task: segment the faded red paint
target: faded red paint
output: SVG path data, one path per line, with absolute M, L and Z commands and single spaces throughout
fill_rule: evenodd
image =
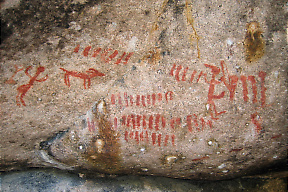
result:
M 193 159 L 191 160 L 194 161 L 201 161 L 199 160 L 209 159 L 211 157 L 207 156 L 204 156 L 204 157 Z
M 100 48 L 96 48 L 98 49 L 95 49 L 92 55 L 92 57 L 94 57 L 98 56 L 98 55 L 101 51 L 103 49 Z
M 38 76 L 45 71 L 45 68 L 41 66 L 37 68 L 37 70 L 34 76 L 32 76 L 27 72 L 33 67 L 31 66 L 30 66 L 26 68 L 25 73 L 30 79 L 28 83 L 20 86 L 17 89 L 18 93 L 16 97 L 16 102 L 18 106 L 21 106 L 21 103 L 23 106 L 27 106 L 26 105 L 23 99 L 26 94 L 30 88 L 34 85 L 35 81 L 40 82 L 46 81 L 48 77 L 48 75 L 40 79 L 37 79 Z
M 191 75 L 190 79 L 190 83 L 192 83 L 197 72 L 195 69 Z
M 254 112 L 251 116 L 251 120 L 252 122 L 256 127 L 256 132 L 259 134 L 261 132 L 262 128 L 261 123 L 261 119 L 258 115 L 257 111 L 255 114 Z M 259 119 L 258 121 L 257 117 L 259 117 Z
M 92 47 L 91 46 L 87 46 L 84 50 L 83 52 L 83 56 L 88 56 L 89 52 Z
M 83 73 L 75 71 L 70 71 L 63 68 L 59 68 L 65 72 L 64 79 L 65 84 L 69 87 L 70 87 L 70 81 L 69 77 L 71 76 L 79 78 L 84 80 L 84 83 L 83 83 L 85 90 L 86 88 L 86 79 L 88 82 L 88 88 L 90 87 L 91 83 L 91 78 L 99 76 L 104 76 L 106 75 L 102 73 L 95 69 L 91 68 L 85 73 Z
M 228 152 L 238 152 L 244 149 L 242 148 L 235 148 L 237 149 L 232 149 Z
M 74 49 L 74 51 L 72 52 L 78 53 L 79 51 L 80 45 L 78 44 Z
M 25 69 L 23 68 L 25 67 L 20 68 L 19 69 L 17 65 L 14 65 L 15 71 L 13 75 L 4 83 L 9 84 L 16 84 L 16 82 L 13 78 L 15 77 L 17 73 Z
M 238 78 L 236 75 L 229 75 L 229 73 L 226 66 L 226 73 L 224 67 L 225 65 L 224 61 L 221 61 L 221 67 L 223 76 L 221 78 L 221 82 L 222 80 L 225 86 L 226 86 L 230 93 L 230 101 L 232 101 L 234 99 L 236 87 L 237 86 Z M 227 72 L 228 76 L 228 80 L 227 82 L 226 74 Z
M 87 120 L 88 130 L 91 132 L 95 132 L 95 126 L 94 121 L 90 121 L 90 120 L 88 117 Z
M 270 138 L 272 139 L 276 139 L 282 137 L 282 134 L 277 134 L 279 135 L 275 135 Z
M 264 107 L 265 107 L 266 98 L 266 94 L 265 93 L 267 89 L 265 86 L 265 82 L 266 72 L 260 71 L 259 74 L 259 76 L 261 80 L 261 106 Z

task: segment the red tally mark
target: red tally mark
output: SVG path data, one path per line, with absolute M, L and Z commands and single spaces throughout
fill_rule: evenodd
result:
M 108 63 L 112 61 L 115 57 L 114 64 L 119 65 L 117 64 L 123 63 L 125 66 L 134 53 L 135 52 L 132 52 L 128 53 L 124 52 L 121 54 L 120 55 L 118 50 L 112 50 L 111 48 L 105 49 L 100 48 L 100 47 L 93 49 L 92 50 L 92 46 L 88 46 L 86 47 L 85 47 L 82 54 L 84 57 L 88 57 L 90 55 L 91 49 L 92 51 L 91 57 L 97 57 L 99 54 L 100 56 L 101 61 Z M 80 45 L 78 44 L 74 49 L 73 53 L 78 53 L 80 49 Z

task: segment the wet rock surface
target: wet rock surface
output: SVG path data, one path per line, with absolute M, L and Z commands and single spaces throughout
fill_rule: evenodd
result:
M 162 176 L 177 178 L 218 180 L 248 175 L 274 164 L 285 164 L 287 153 L 287 51 L 287 4 L 283 1 L 243 1 L 239 2 L 205 1 L 168 1 L 138 2 L 123 0 L 118 2 L 78 0 L 70 1 L 47 1 L 43 2 L 22 0 L 13 2 L 9 8 L 4 0 L 1 5 L 1 73 L 0 80 L 1 84 L 0 97 L 1 171 L 16 170 L 25 167 L 53 167 L 81 172 L 113 174 L 132 174 Z

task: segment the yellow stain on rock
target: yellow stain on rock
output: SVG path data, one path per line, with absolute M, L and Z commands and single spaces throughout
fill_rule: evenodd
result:
M 248 23 L 246 26 L 246 34 L 244 44 L 246 51 L 246 61 L 250 63 L 259 60 L 264 55 L 265 51 L 265 43 L 262 37 L 262 31 L 258 22 L 253 21 L 253 22 Z

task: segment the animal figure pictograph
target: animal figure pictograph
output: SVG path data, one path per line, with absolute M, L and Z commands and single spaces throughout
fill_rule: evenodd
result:
M 27 72 L 33 67 L 31 66 L 30 66 L 26 68 L 25 73 L 30 79 L 28 83 L 20 86 L 17 89 L 18 93 L 16 97 L 16 102 L 18 106 L 21 106 L 21 102 L 23 106 L 27 106 L 26 105 L 23 99 L 23 98 L 31 87 L 32 87 L 35 82 L 35 81 L 40 82 L 46 81 L 48 77 L 48 75 L 40 79 L 37 79 L 38 76 L 45 71 L 45 68 L 41 66 L 37 68 L 37 70 L 34 76 L 32 76 Z
M 98 71 L 98 70 L 91 68 L 85 73 L 74 71 L 70 71 L 63 68 L 59 68 L 65 72 L 64 79 L 65 84 L 69 87 L 70 87 L 70 80 L 69 78 L 70 76 L 77 77 L 84 80 L 84 83 L 83 83 L 85 90 L 86 88 L 86 79 L 88 82 L 88 88 L 90 87 L 91 83 L 91 78 L 99 76 L 105 76 L 105 74 Z

